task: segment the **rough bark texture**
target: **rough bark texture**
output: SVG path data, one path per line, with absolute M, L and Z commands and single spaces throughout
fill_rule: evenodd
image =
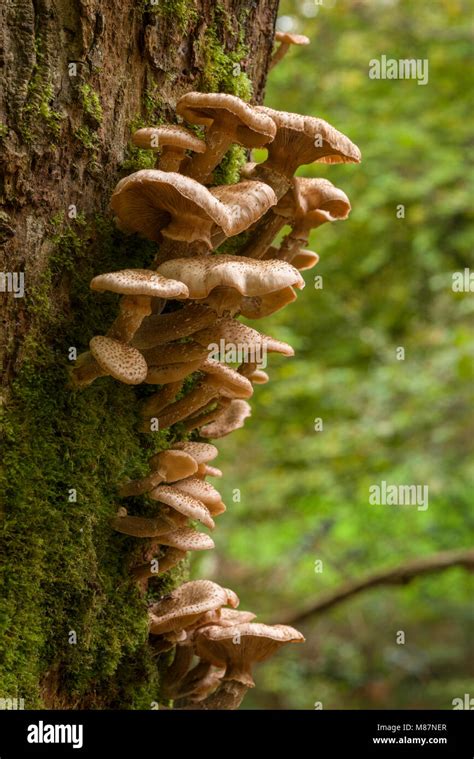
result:
M 129 146 L 131 129 L 174 119 L 174 104 L 181 94 L 192 89 L 229 92 L 257 102 L 262 102 L 278 0 L 120 0 L 7 0 L 3 7 L 2 58 L 6 73 L 0 132 L 5 164 L 0 219 L 0 236 L 4 251 L 3 272 L 25 272 L 25 298 L 3 293 L 3 356 L 2 393 L 7 445 L 2 490 L 7 497 L 4 513 L 3 576 L 6 590 L 0 620 L 8 651 L 0 675 L 0 696 L 25 697 L 26 707 L 148 707 L 159 694 L 158 664 L 147 649 L 145 602 L 129 578 L 128 564 L 138 557 L 132 541 L 111 532 L 110 520 L 117 508 L 116 487 L 121 478 L 143 474 L 147 456 L 167 442 L 157 433 L 153 439 L 135 432 L 137 398 L 143 392 L 102 378 L 86 392 L 72 392 L 67 385 L 73 347 L 80 353 L 93 335 L 103 333 L 116 312 L 117 298 L 90 294 L 87 283 L 94 274 L 127 266 L 147 266 L 154 252 L 153 245 L 127 239 L 115 231 L 107 208 L 111 190 L 121 176 L 150 164 L 150 154 Z M 162 594 L 183 578 L 183 567 L 156 581 L 151 597 Z M 221 181 L 232 180 L 239 155 L 233 151 L 224 163 Z

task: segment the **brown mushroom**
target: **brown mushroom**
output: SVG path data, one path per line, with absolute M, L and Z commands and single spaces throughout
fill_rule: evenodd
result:
M 182 96 L 177 103 L 176 112 L 190 123 L 206 125 L 206 152 L 192 157 L 182 171 L 202 183 L 209 181 L 211 174 L 232 144 L 239 144 L 249 148 L 261 147 L 273 139 L 276 129 L 272 120 L 236 96 L 220 93 L 207 93 L 191 92 Z
M 126 384 L 135 385 L 143 382 L 147 373 L 147 365 L 145 359 L 137 349 L 129 345 L 109 337 L 101 336 L 96 336 L 89 342 L 90 353 L 95 362 L 87 363 L 88 354 L 83 354 L 80 359 L 84 357 L 87 360 L 83 363 L 79 360 L 74 370 L 75 380 L 78 385 L 88 384 L 98 376 L 109 375 Z M 100 372 L 96 369 L 95 361 L 100 368 Z
M 280 43 L 277 49 L 273 55 L 270 62 L 269 69 L 270 70 L 285 56 L 291 45 L 301 46 L 305 46 L 310 43 L 310 39 L 304 35 L 292 34 L 287 32 L 275 31 L 275 41 Z
M 152 606 L 149 611 L 150 632 L 155 635 L 160 635 L 185 629 L 207 612 L 228 605 L 229 601 L 229 592 L 213 582 L 205 580 L 197 580 L 185 583 L 176 589 L 168 596 Z
M 216 316 L 214 311 L 204 304 L 191 303 L 178 310 L 163 314 L 153 314 L 144 321 L 132 340 L 132 344 L 139 349 L 146 349 L 168 343 L 171 339 L 176 340 L 187 337 L 208 325 L 215 320 Z
M 157 453 L 149 459 L 149 463 L 152 470 L 152 473 L 146 477 L 136 480 L 130 481 L 121 486 L 119 493 L 120 497 L 136 496 L 150 491 L 163 482 L 173 482 L 190 477 L 197 472 L 198 465 L 193 457 L 186 452 L 171 449 Z
M 221 438 L 244 426 L 245 419 L 251 416 L 251 408 L 246 401 L 239 399 L 233 399 L 230 404 L 215 421 L 200 428 L 200 435 L 205 438 Z
M 181 490 L 174 486 L 164 485 L 160 485 L 152 490 L 149 495 L 152 499 L 165 504 L 189 519 L 199 521 L 210 529 L 214 529 L 215 524 L 206 505 L 201 501 L 193 497 L 186 492 Z
M 164 171 L 179 172 L 181 164 L 186 155 L 187 150 L 202 154 L 206 149 L 206 144 L 193 133 L 181 126 L 169 125 L 162 125 L 158 127 L 141 128 L 132 134 L 132 142 L 141 149 L 150 149 L 154 151 L 161 151 L 154 167 Z

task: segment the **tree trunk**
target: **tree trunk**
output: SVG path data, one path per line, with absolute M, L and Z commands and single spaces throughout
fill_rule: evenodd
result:
M 84 391 L 72 391 L 67 380 L 74 356 L 85 349 L 91 336 L 104 333 L 118 310 L 116 296 L 92 294 L 88 286 L 92 275 L 120 268 L 149 265 L 155 246 L 125 237 L 115 230 L 107 205 L 118 178 L 150 164 L 150 155 L 128 144 L 132 129 L 173 119 L 177 97 L 190 90 L 228 92 L 261 103 L 272 44 L 278 0 L 120 0 L 6 0 L 2 22 L 5 89 L 0 132 L 5 161 L 0 236 L 4 248 L 2 405 L 6 440 L 1 490 L 6 496 L 3 517 L 1 639 L 0 697 L 23 698 L 25 707 L 150 708 L 159 697 L 159 672 L 166 664 L 166 655 L 154 659 L 147 644 L 146 603 L 129 576 L 129 566 L 137 557 L 136 541 L 112 532 L 109 524 L 118 507 L 116 492 L 119 481 L 146 472 L 145 460 L 164 443 L 163 433 L 147 436 L 136 432 L 137 400 L 145 392 L 103 377 Z M 157 598 L 184 579 L 182 567 L 152 581 L 151 598 Z M 234 179 L 234 153 L 224 163 L 221 181 Z

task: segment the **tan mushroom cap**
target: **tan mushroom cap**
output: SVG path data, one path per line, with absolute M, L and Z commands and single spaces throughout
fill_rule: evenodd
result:
M 217 447 L 211 444 L 207 443 L 188 441 L 182 441 L 173 444 L 173 449 L 183 451 L 194 458 L 198 465 L 206 464 L 216 458 L 218 454 L 218 450 Z
M 239 399 L 233 399 L 230 404 L 215 421 L 200 428 L 200 435 L 205 438 L 221 438 L 244 426 L 245 419 L 251 416 L 251 407 L 246 401 Z
M 177 524 L 174 524 L 172 520 L 161 516 L 150 517 L 132 516 L 126 514 L 115 517 L 111 522 L 111 526 L 117 531 L 130 536 L 141 538 L 154 538 L 159 537 L 176 530 Z
M 326 179 L 318 177 L 294 177 L 293 187 L 279 202 L 274 210 L 276 214 L 280 215 L 288 219 L 290 224 L 293 220 L 299 221 L 309 216 L 311 220 L 311 213 L 315 214 L 316 227 L 327 221 L 333 221 L 337 219 L 346 219 L 351 211 L 351 204 L 345 192 Z
M 276 260 L 259 260 L 222 254 L 213 256 L 197 256 L 193 258 L 178 258 L 164 262 L 158 270 L 163 276 L 172 278 L 184 282 L 189 290 L 190 298 L 197 299 L 206 298 L 215 287 L 228 287 L 234 289 L 244 296 L 258 296 L 283 289 L 290 286 L 302 289 L 305 284 L 303 279 L 297 270 L 287 262 Z
M 216 316 L 214 310 L 203 304 L 189 303 L 179 310 L 163 314 L 153 314 L 143 321 L 139 329 L 134 335 L 133 344 L 138 348 L 148 348 L 169 343 L 171 336 L 174 340 L 190 336 L 194 332 L 206 326 L 215 320 Z
M 187 452 L 173 449 L 169 449 L 153 455 L 148 462 L 151 469 L 156 470 L 165 482 L 174 482 L 192 476 L 197 470 L 198 465 L 195 458 Z
M 126 384 L 134 385 L 142 383 L 146 376 L 148 368 L 145 359 L 137 349 L 131 346 L 109 337 L 101 336 L 95 336 L 89 343 L 90 350 L 93 356 L 103 370 L 108 374 Z
M 265 384 L 269 382 L 269 376 L 264 370 L 255 369 L 248 377 L 253 384 Z
M 275 139 L 268 145 L 268 159 L 261 165 L 282 173 L 288 177 L 292 177 L 298 166 L 315 162 L 336 163 L 360 162 L 361 156 L 359 148 L 347 137 L 327 122 L 319 118 L 274 110 L 263 106 L 256 106 L 257 110 L 261 111 L 273 119 L 277 127 L 277 133 Z
M 319 259 L 319 255 L 315 252 L 305 249 L 300 249 L 293 254 L 291 261 L 292 265 L 293 265 L 300 271 L 308 270 L 314 267 L 318 263 Z
M 120 227 L 123 231 L 138 232 L 147 238 L 159 242 L 161 234 L 174 240 L 189 242 L 202 241 L 212 249 L 210 237 L 211 231 L 214 224 L 226 232 L 232 230 L 232 220 L 223 204 L 203 185 L 192 178 L 173 172 L 166 172 L 155 169 L 144 169 L 127 176 L 118 183 L 112 196 L 110 204 L 118 219 Z
M 272 188 L 263 182 L 256 181 L 244 181 L 231 185 L 222 185 L 211 189 L 211 193 L 225 206 L 230 218 L 229 225 L 227 229 L 227 236 L 236 235 L 245 230 L 257 221 L 273 206 L 277 203 L 277 198 Z
M 215 467 L 205 464 L 199 464 L 197 472 L 195 477 L 203 478 L 209 476 L 220 478 L 224 475 L 221 470 Z
M 243 297 L 240 304 L 240 314 L 245 317 L 251 319 L 263 318 L 276 312 L 295 300 L 297 296 L 292 286 L 289 286 L 262 296 L 248 297 Z
M 261 333 L 254 329 L 233 318 L 225 316 L 219 318 L 211 325 L 193 334 L 193 340 L 199 343 L 203 346 L 208 346 L 213 343 L 217 343 L 222 340 L 227 344 L 228 343 L 241 347 L 248 346 L 265 346 L 267 351 L 280 353 L 286 356 L 294 356 L 294 350 L 289 344 Z
M 234 141 L 248 148 L 261 147 L 273 139 L 276 133 L 275 125 L 266 114 L 258 112 L 256 108 L 246 103 L 238 97 L 228 94 L 191 92 L 182 96 L 178 101 L 176 107 L 176 112 L 186 120 L 191 123 L 209 126 L 218 120 L 222 129 L 228 128 L 232 133 Z
M 288 32 L 276 31 L 275 34 L 275 40 L 282 43 L 300 45 L 306 45 L 310 44 L 310 40 L 307 36 L 298 34 L 293 34 Z
M 215 545 L 211 537 L 206 534 L 189 527 L 182 527 L 160 536 L 160 544 L 173 547 L 185 552 L 196 550 L 196 551 L 213 549 Z
M 172 125 L 163 125 L 156 127 L 150 127 L 142 128 L 134 132 L 132 136 L 132 141 L 138 148 L 157 150 L 162 148 L 175 149 L 184 156 L 184 151 L 189 150 L 199 153 L 205 152 L 206 148 L 205 142 L 199 138 L 192 132 L 182 126 Z
M 198 580 L 185 583 L 176 589 L 167 597 L 152 606 L 149 611 L 150 625 L 150 633 L 159 635 L 186 628 L 206 613 L 227 605 L 229 601 L 227 590 L 213 582 L 205 580 Z
M 201 370 L 212 377 L 208 381 L 215 383 L 218 390 L 218 394 L 228 398 L 249 398 L 253 393 L 253 388 L 249 380 L 244 376 L 232 368 L 212 359 L 207 359 L 202 365 Z
M 199 360 L 159 366 L 153 366 L 149 368 L 145 379 L 145 383 L 163 385 L 173 383 L 188 376 L 194 372 L 200 369 L 202 363 L 202 359 Z
M 191 362 L 205 359 L 208 352 L 206 347 L 193 340 L 182 343 L 175 343 L 161 344 L 152 348 L 141 350 L 149 367 L 162 366 L 184 362 Z
M 210 529 L 214 529 L 215 524 L 206 505 L 190 495 L 176 487 L 164 485 L 160 485 L 150 492 L 150 498 L 165 504 L 169 506 L 190 519 L 199 521 Z
M 90 285 L 91 289 L 99 291 L 109 291 L 126 295 L 139 295 L 170 299 L 188 298 L 189 294 L 187 287 L 181 282 L 168 279 L 154 271 L 143 269 L 126 269 L 96 276 L 91 281 Z
M 221 494 L 209 483 L 196 477 L 189 477 L 179 481 L 179 482 L 176 486 L 179 490 L 179 491 L 187 494 L 203 503 L 208 507 L 221 502 Z
M 281 625 L 270 626 L 259 623 L 247 623 L 228 627 L 224 627 L 217 625 L 207 626 L 197 631 L 195 640 L 196 644 L 196 653 L 202 660 L 207 661 L 217 666 L 226 666 L 226 673 L 224 679 L 237 681 L 248 687 L 253 687 L 254 683 L 251 672 L 251 665 L 256 662 L 264 661 L 277 651 L 281 646 L 291 642 L 303 642 L 304 638 L 302 634 L 292 627 Z

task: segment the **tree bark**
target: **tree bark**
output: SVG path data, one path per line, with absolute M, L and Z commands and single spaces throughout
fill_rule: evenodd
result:
M 93 275 L 127 266 L 147 267 L 155 252 L 153 246 L 115 232 L 108 208 L 112 188 L 121 177 L 147 164 L 148 156 L 128 143 L 132 129 L 174 119 L 174 105 L 182 94 L 191 90 L 230 92 L 261 103 L 271 51 L 278 0 L 75 0 L 7 0 L 3 8 L 2 43 L 5 83 L 0 132 L 4 163 L 0 225 L 4 273 L 24 273 L 24 294 L 11 292 L 13 279 L 3 278 L 2 395 L 7 435 L 3 489 L 5 599 L 1 609 L 10 653 L 5 669 L 0 672 L 0 695 L 26 697 L 26 707 L 148 707 L 159 690 L 155 661 L 146 650 L 146 607 L 129 577 L 128 566 L 137 552 L 129 539 L 113 534 L 109 523 L 117 508 L 116 491 L 119 481 L 144 473 L 146 457 L 164 442 L 158 433 L 153 441 L 135 431 L 135 410 L 141 391 L 102 378 L 86 391 L 74 392 L 67 386 L 72 357 L 84 350 L 93 334 L 104 334 L 117 310 L 117 298 L 89 293 L 88 282 Z M 156 580 L 155 595 L 165 592 L 184 577 L 175 573 Z

